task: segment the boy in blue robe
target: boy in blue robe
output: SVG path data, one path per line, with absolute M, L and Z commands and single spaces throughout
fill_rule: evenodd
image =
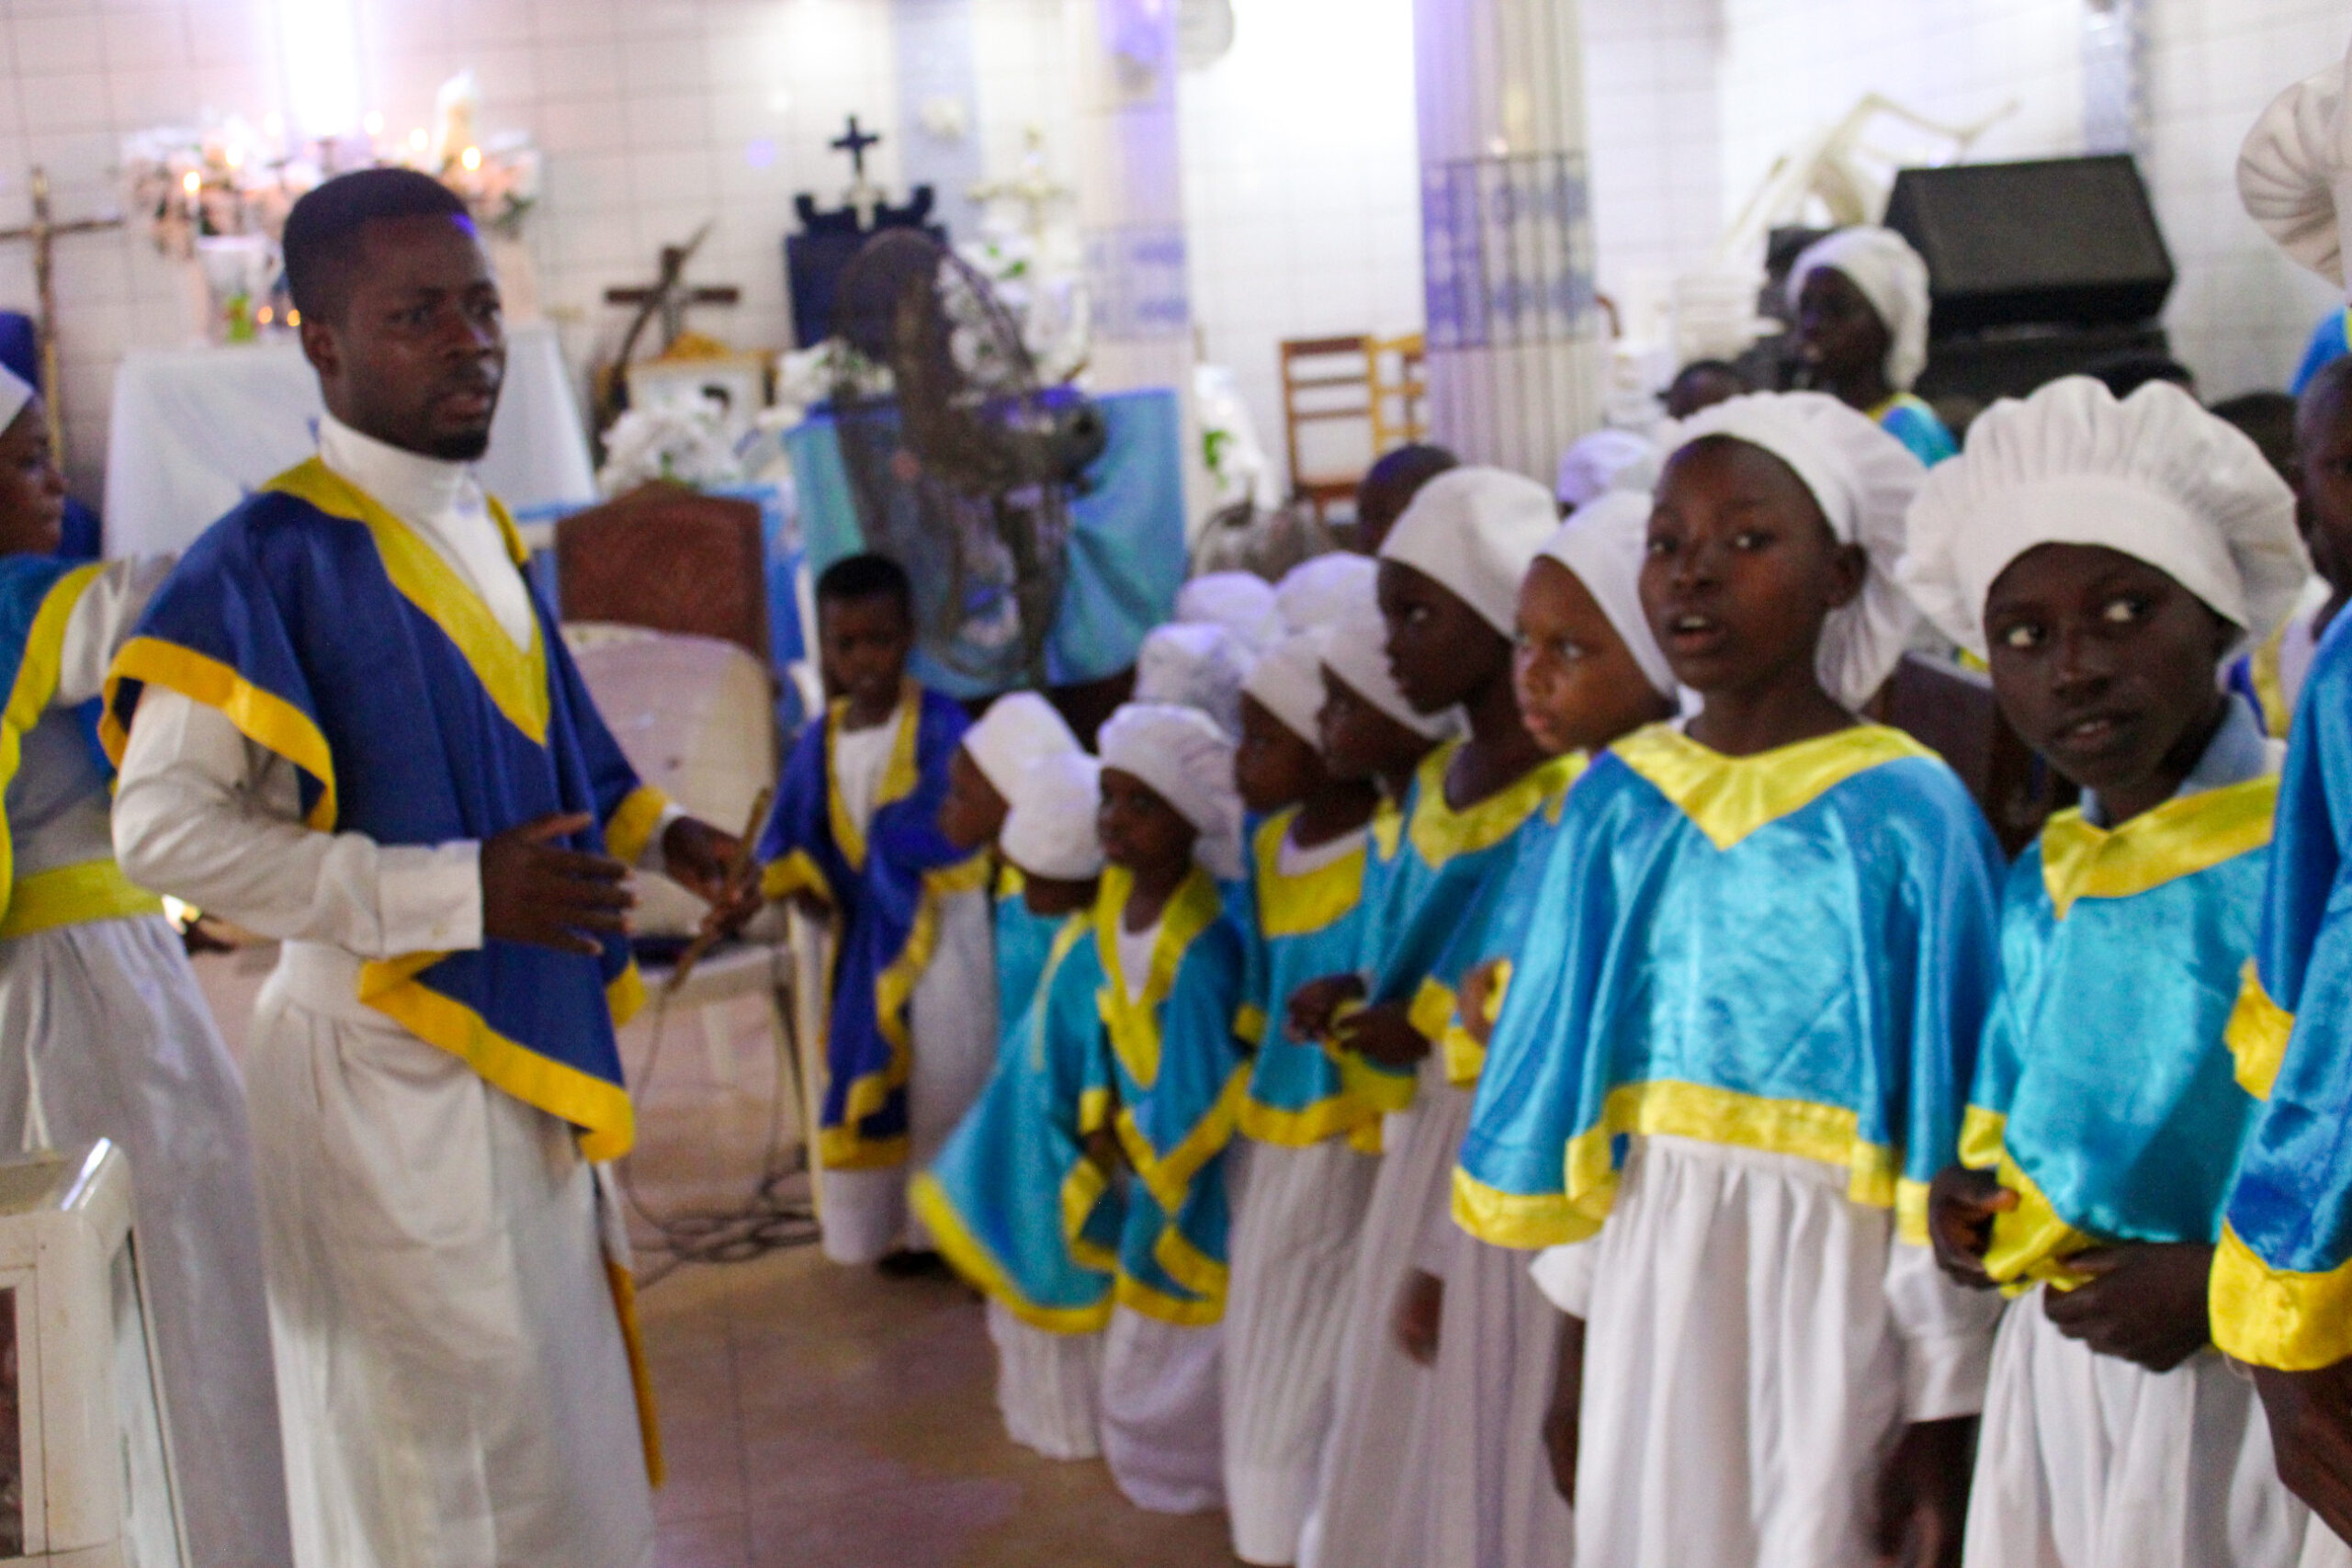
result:
M 1888 229 L 1862 226 L 1838 231 L 1807 248 L 1792 266 L 1785 288 L 1796 310 L 1797 349 L 1812 387 L 1829 393 L 1877 422 L 1924 464 L 1932 467 L 1956 455 L 1959 446 L 1934 410 L 1910 390 L 1926 366 L 1930 302 L 1928 272 L 1925 262 L 1902 236 Z
M 1956 1166 L 1936 1178 L 1929 1223 L 1940 1261 L 1963 1284 L 2011 1292 L 1994 1353 L 1966 1534 L 1969 1568 L 2226 1568 L 2295 1562 L 2308 1516 L 2279 1483 L 2254 1390 L 2212 1349 L 2206 1286 L 2231 1183 L 2259 1110 L 2244 1050 L 2267 1035 L 2268 1008 L 2244 978 L 2255 949 L 2278 782 L 2253 709 L 2216 682 L 2216 667 L 2245 638 L 2264 637 L 2293 604 L 2308 571 L 2290 494 L 2253 444 L 2169 384 L 2151 383 L 2120 402 L 2095 379 L 2070 377 L 1985 413 L 1965 456 L 1931 476 L 1912 512 L 1904 580 L 1946 636 L 1987 660 L 2003 713 L 2025 741 L 2086 792 L 2082 808 L 2057 814 L 2008 874 L 2002 915 L 2000 988 L 1983 1043 Z
M 1455 1216 L 1476 1235 L 1520 1248 L 1598 1237 L 1544 1263 L 1545 1291 L 1576 1321 L 1560 1343 L 1554 1466 L 1573 1487 L 1578 1562 L 1779 1568 L 1874 1560 L 1910 1540 L 1943 1552 L 1957 1540 L 1993 1310 L 1939 1277 L 1925 1242 L 1925 1186 L 1955 1151 L 1962 1098 L 1991 987 L 1996 845 L 1956 776 L 1905 736 L 1854 719 L 1894 666 L 1917 618 L 1890 575 L 1921 467 L 1899 443 L 1835 399 L 1800 393 L 1733 399 L 1678 427 L 1651 521 L 1640 598 L 1675 677 L 1704 704 L 1685 729 L 1657 725 L 1621 740 L 1585 773 L 1550 856 L 1485 1064 L 1455 1183 Z
M 906 676 L 915 635 L 912 588 L 902 569 L 884 557 L 861 554 L 833 563 L 816 584 L 820 665 L 831 698 L 822 717 L 803 729 L 784 769 L 772 815 L 756 848 L 768 898 L 798 898 L 831 914 L 834 946 L 817 1151 L 820 1220 L 826 1256 L 840 1264 L 884 1264 L 888 1273 L 936 1266 L 919 1227 L 910 1227 L 904 1192 L 978 1095 L 993 1056 L 997 1019 L 986 854 L 951 842 L 939 825 L 952 763 L 968 725 L 961 707 Z

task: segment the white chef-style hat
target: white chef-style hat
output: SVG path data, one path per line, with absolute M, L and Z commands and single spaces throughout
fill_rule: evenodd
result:
M 1460 598 L 1505 637 L 1514 635 L 1518 590 L 1527 570 L 1559 523 L 1556 502 L 1546 488 L 1522 475 L 1493 468 L 1473 467 L 1450 469 L 1425 483 L 1381 545 L 1380 558 L 1412 567 Z
M 1678 686 L 1641 604 L 1638 580 L 1647 551 L 1647 532 L 1654 503 L 1648 495 L 1620 491 L 1607 493 L 1577 509 L 1540 552 L 1577 575 L 1623 639 L 1649 683 L 1663 695 L 1674 697 Z
M 1082 748 L 1064 719 L 1045 697 L 1034 692 L 1014 692 L 998 697 L 963 736 L 962 745 L 996 792 L 1009 803 L 1024 770 L 1035 760 L 1052 753 L 1080 751 Z
M 1291 570 L 1275 588 L 1276 604 L 1286 631 L 1294 633 L 1333 625 L 1360 603 L 1375 599 L 1377 565 L 1371 558 L 1351 552 L 1336 552 L 1308 559 Z
M 1241 876 L 1242 806 L 1233 778 L 1234 742 L 1196 707 L 1132 702 L 1115 711 L 1099 734 L 1102 767 L 1127 773 L 1147 784 L 1198 831 L 1194 858 L 1215 877 L 1229 881 Z
M 1586 504 L 1612 491 L 1637 491 L 1645 494 L 1655 487 L 1660 457 L 1654 443 L 1633 432 L 1605 427 L 1577 438 L 1562 456 L 1557 469 L 1555 496 L 1559 503 L 1573 509 Z
M 2264 110 L 2242 145 L 2236 177 L 2244 209 L 2291 258 L 2342 288 L 2352 288 L 2344 260 L 2352 232 L 2352 114 L 2345 107 L 2352 98 L 2352 51 L 2346 59 L 2286 89 Z
M 1322 657 L 1327 671 L 1380 711 L 1417 733 L 1435 740 L 1459 733 L 1458 710 L 1450 709 L 1437 715 L 1424 715 L 1415 710 L 1397 685 L 1385 651 L 1386 626 L 1374 601 L 1367 600 L 1329 628 Z
M 1179 624 L 1203 624 L 1222 626 L 1254 657 L 1282 635 L 1283 628 L 1273 587 L 1261 578 L 1245 571 L 1227 570 L 1210 573 L 1189 580 L 1180 588 L 1174 608 L 1174 621 Z
M 1289 635 L 1260 659 L 1244 682 L 1243 694 L 1256 700 L 1294 734 L 1319 750 L 1318 714 L 1324 699 L 1322 673 L 1323 651 L 1329 640 L 1329 628 L 1318 628 Z
M 37 395 L 37 389 L 5 366 L 0 366 L 0 430 L 4 430 L 14 422 Z
M 2120 401 L 2098 380 L 2076 375 L 2050 383 L 2025 399 L 1998 400 L 1972 425 L 1966 452 L 1931 472 L 1910 510 L 1907 547 L 1897 573 L 1928 616 L 1953 641 L 1982 656 L 1987 651 L 1983 615 L 1989 588 L 2011 561 L 2044 543 L 2099 546 L 2135 557 L 2161 570 L 2256 641 L 2267 637 L 2288 616 L 2310 576 L 2310 560 L 2295 523 L 2295 499 L 2252 440 L 2170 383 L 2150 381 Z
M 1230 735 L 1238 734 L 1239 693 L 1252 658 L 1241 643 L 1222 626 L 1204 623 L 1172 623 L 1154 628 L 1143 640 L 1137 658 L 1135 700 L 1140 703 L 1190 706 L 1209 716 Z
M 1838 231 L 1815 243 L 1799 255 L 1789 274 L 1785 290 L 1793 305 L 1810 275 L 1823 267 L 1838 272 L 1853 283 L 1886 326 L 1890 341 L 1883 368 L 1887 382 L 1895 391 L 1908 391 L 1925 368 L 1930 311 L 1929 273 L 1926 262 L 1902 235 L 1883 227 L 1860 226 Z
M 1084 881 L 1099 875 L 1104 863 L 1096 828 L 1100 806 L 1100 762 L 1076 749 L 1043 754 L 1026 764 L 1009 796 L 1011 807 L 998 847 L 1006 860 L 1027 875 L 1061 881 Z
M 1725 436 L 1755 446 L 1779 457 L 1806 484 L 1838 542 L 1861 547 L 1868 563 L 1865 583 L 1854 601 L 1829 615 L 1824 627 L 1816 665 L 1825 690 L 1850 710 L 1865 705 L 1892 673 L 1921 616 L 1892 572 L 1904 549 L 1905 513 L 1927 472 L 1917 457 L 1870 418 L 1826 393 L 1752 393 L 1713 406 L 1673 427 L 1665 444 L 1672 454 L 1706 436 Z

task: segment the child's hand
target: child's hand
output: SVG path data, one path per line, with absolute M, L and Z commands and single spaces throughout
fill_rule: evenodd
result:
M 1291 1042 L 1302 1043 L 1329 1037 L 1332 1032 L 1335 1015 L 1342 1005 L 1365 994 L 1364 982 L 1355 975 L 1335 975 L 1321 977 L 1300 986 L 1293 994 L 1286 1006 L 1285 1031 Z
M 1883 1562 L 1899 1568 L 1959 1568 L 1970 1481 L 1970 1461 L 1975 1418 L 1969 1416 L 1907 1425 L 1880 1482 L 1875 1544 Z
M 741 899 L 736 867 L 743 854 L 741 840 L 693 817 L 683 817 L 671 823 L 662 838 L 665 874 L 708 905 L 730 908 Z
M 2316 1371 L 2290 1372 L 2258 1367 L 2252 1370 L 2265 1406 L 2279 1475 L 2290 1491 L 2307 1504 L 2324 1525 L 2343 1540 L 2352 1540 L 2352 1359 Z
M 1990 1246 L 1994 1216 L 2016 1208 L 2016 1195 L 2003 1188 L 1991 1173 L 1951 1165 L 1938 1174 L 1931 1184 L 1928 1203 L 1928 1232 L 1937 1260 L 1947 1274 L 1961 1284 L 1977 1289 L 1993 1289 L 1997 1283 L 1986 1270 L 1983 1259 Z
M 1506 960 L 1495 959 L 1477 965 L 1465 976 L 1458 996 L 1457 1018 L 1464 1032 L 1481 1047 L 1490 1044 L 1497 1010 L 1493 1005 Z
M 592 957 L 603 951 L 598 937 L 627 934 L 627 915 L 636 899 L 625 885 L 628 868 L 612 857 L 567 850 L 550 841 L 586 829 L 594 819 L 587 814 L 547 817 L 506 830 L 481 842 L 479 855 L 483 931 L 487 938 L 540 946 Z
M 2120 1358 L 2159 1373 L 2172 1371 L 2211 1341 L 2208 1290 L 2214 1247 L 2198 1244 L 2130 1244 L 2094 1247 L 2064 1258 L 2067 1269 L 2092 1276 L 2090 1281 L 2067 1292 L 2044 1291 L 2043 1311 L 2059 1332 L 2100 1354 Z
M 1563 1314 L 1558 1338 L 1557 1359 L 1550 1404 L 1544 1418 L 1543 1433 L 1555 1489 L 1572 1509 L 1575 1504 L 1577 1471 L 1579 1454 L 1581 1386 L 1586 1335 L 1585 1319 Z
M 1442 1320 L 1444 1287 L 1442 1280 L 1416 1269 L 1409 1273 L 1399 1291 L 1393 1313 L 1392 1328 L 1402 1352 L 1420 1366 L 1432 1366 L 1438 1354 Z
M 1430 1054 L 1432 1043 L 1410 1023 L 1408 1009 L 1402 1003 L 1386 1003 L 1351 1013 L 1334 1025 L 1333 1033 L 1340 1046 L 1357 1052 L 1374 1063 L 1394 1069 L 1412 1068 Z

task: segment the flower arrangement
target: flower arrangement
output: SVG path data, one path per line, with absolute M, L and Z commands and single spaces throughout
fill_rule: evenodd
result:
M 744 466 L 723 431 L 724 411 L 716 400 L 705 396 L 693 401 L 628 409 L 605 434 L 606 459 L 597 475 L 598 489 L 608 498 L 618 497 L 650 482 L 668 482 L 699 490 L 742 483 L 745 478 Z

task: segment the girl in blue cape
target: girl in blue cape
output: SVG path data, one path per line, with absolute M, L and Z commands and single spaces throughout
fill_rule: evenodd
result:
M 1835 231 L 1807 248 L 1792 265 L 1785 287 L 1795 313 L 1798 352 L 1815 386 L 1869 415 L 1905 445 L 1921 462 L 1931 467 L 1955 456 L 1959 447 L 1938 414 L 1910 389 L 1926 366 L 1930 310 L 1929 275 L 1925 262 L 1903 236 L 1886 228 L 1860 226 Z
M 1835 399 L 1803 393 L 1741 397 L 1705 411 L 1675 431 L 1651 523 L 1640 598 L 1676 679 L 1703 704 L 1686 728 L 1655 725 L 1618 742 L 1585 773 L 1548 861 L 1488 1051 L 1455 1182 L 1455 1216 L 1483 1239 L 1522 1248 L 1591 1239 L 1545 1260 L 1538 1277 L 1573 1323 L 1560 1344 L 1554 1467 L 1573 1483 L 1577 1561 L 1702 1568 L 1783 1568 L 1873 1561 L 1912 1542 L 1916 1561 L 1946 1561 L 1962 1525 L 1968 1433 L 1981 1396 L 1994 1308 L 1940 1277 L 1925 1241 L 1925 1188 L 1956 1150 L 1962 1099 L 1992 987 L 1996 846 L 1957 777 L 1911 739 L 1853 717 L 1891 672 L 1917 616 L 1889 574 L 1922 468 L 1899 443 Z
M 2075 376 L 1995 406 L 1973 427 L 1968 453 L 1932 475 L 1912 510 L 1902 579 L 1942 632 L 1988 662 L 2001 710 L 2023 739 L 2085 791 L 2082 807 L 2055 815 L 2009 873 L 2002 909 L 2000 988 L 1978 1059 L 1958 1165 L 1936 1178 L 1929 1223 L 1939 1258 L 1962 1283 L 2011 1292 L 1994 1353 L 1966 1534 L 1968 1568 L 2248 1568 L 2296 1561 L 2308 1516 L 2279 1482 L 2254 1389 L 2212 1349 L 2206 1286 L 2231 1181 L 2260 1107 L 2233 1053 L 2267 1034 L 2271 1010 L 2242 979 L 2255 949 L 2278 780 L 2254 709 L 2217 683 L 2221 661 L 2283 620 L 2309 575 L 2290 492 L 2252 443 L 2170 384 L 2150 383 L 2119 403 L 2100 382 Z
M 1094 949 L 1092 911 L 1103 863 L 1093 823 L 1100 807 L 1099 765 L 1074 748 L 1035 758 L 1014 782 L 999 846 L 1001 856 L 1022 875 L 1023 902 L 1052 934 L 1025 1002 L 1006 1027 L 997 1066 L 986 1089 L 912 1191 L 916 1210 L 956 1269 L 988 1295 L 989 1329 L 998 1355 L 997 1402 L 1012 1438 L 1052 1459 L 1083 1459 L 1098 1454 L 1102 1331 L 1111 1313 L 1122 1206 L 1109 1181 L 1109 1156 L 1090 1156 L 1088 1143 L 1107 1126 L 1109 1092 L 1097 998 L 1104 976 Z
M 1117 1145 L 1131 1171 L 1102 1372 L 1102 1446 L 1118 1486 L 1136 1506 L 1159 1512 L 1203 1512 L 1221 1506 L 1220 1328 L 1227 1292 L 1227 1150 L 1247 1077 L 1236 1024 L 1246 998 L 1244 941 L 1226 916 L 1226 886 L 1239 877 L 1240 807 L 1232 786 L 1233 744 L 1206 715 L 1188 707 L 1131 704 L 1115 712 L 1100 733 L 1102 804 L 1098 825 L 1107 868 L 1093 915 L 1094 954 L 1104 977 L 1096 997 L 1105 1036 Z

